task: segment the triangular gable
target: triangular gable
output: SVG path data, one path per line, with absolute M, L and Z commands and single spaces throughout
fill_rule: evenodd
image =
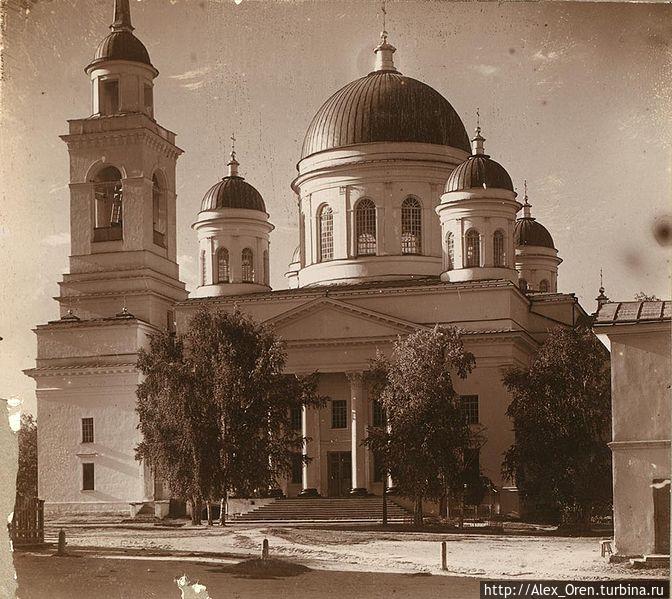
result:
M 358 339 L 382 337 L 388 338 L 411 333 L 419 329 L 425 328 L 424 326 L 353 305 L 342 301 L 324 297 L 309 302 L 280 314 L 266 321 L 265 324 L 271 326 L 279 336 L 288 341 L 323 339 Z

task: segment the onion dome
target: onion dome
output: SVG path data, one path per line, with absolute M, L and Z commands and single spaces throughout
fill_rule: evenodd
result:
M 528 246 L 547 247 L 545 248 L 555 249 L 554 243 L 551 235 L 548 230 L 531 216 L 531 205 L 528 200 L 527 193 L 527 186 L 525 182 L 525 194 L 523 208 L 523 217 L 516 220 L 514 231 L 514 242 L 516 247 Z
M 305 135 L 301 157 L 304 158 L 317 152 L 359 144 L 379 142 L 412 142 L 443 145 L 469 151 L 469 140 L 464 126 L 457 112 L 443 96 L 431 87 L 415 79 L 404 76 L 395 69 L 392 56 L 396 49 L 387 42 L 387 33 L 383 31 L 380 44 L 375 48 L 376 64 L 373 72 L 348 84 L 330 97 L 316 113 Z
M 201 211 L 208 211 L 229 208 L 255 210 L 266 213 L 265 204 L 260 193 L 242 177 L 238 175 L 238 163 L 235 156 L 235 151 L 231 151 L 231 159 L 227 165 L 229 169 L 228 175 L 209 189 L 202 200 Z
M 131 23 L 129 0 L 115 0 L 114 13 L 114 22 L 110 27 L 113 31 L 100 42 L 93 60 L 87 69 L 101 62 L 112 60 L 124 60 L 143 63 L 152 66 L 148 51 L 144 45 L 132 32 L 134 28 Z
M 484 153 L 484 144 L 485 138 L 481 136 L 481 128 L 477 126 L 476 135 L 472 140 L 472 155 L 454 169 L 445 185 L 445 192 L 463 191 L 475 188 L 491 189 L 496 188 L 514 191 L 511 178 L 504 167 Z

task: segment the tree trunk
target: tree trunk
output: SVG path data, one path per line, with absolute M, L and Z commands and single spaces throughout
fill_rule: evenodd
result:
M 213 525 L 212 510 L 212 505 L 210 500 L 206 500 L 207 519 L 207 523 L 208 527 Z
M 192 509 L 192 525 L 200 525 L 201 521 L 201 516 L 202 504 L 200 498 L 192 497 L 191 501 Z
M 219 523 L 221 527 L 226 526 L 226 518 L 228 507 L 228 494 L 226 491 L 220 501 L 220 521 Z
M 422 496 L 416 496 L 415 501 L 413 522 L 415 526 L 423 526 L 423 511 L 422 500 L 423 500 Z

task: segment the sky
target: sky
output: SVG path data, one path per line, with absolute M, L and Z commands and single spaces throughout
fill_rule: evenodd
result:
M 452 103 L 471 134 L 479 108 L 487 152 L 507 169 L 520 193 L 526 178 L 533 215 L 550 230 L 563 261 L 559 269 L 558 291 L 575 293 L 588 313 L 593 311 L 602 267 L 607 294 L 614 300 L 629 300 L 639 291 L 670 299 L 670 242 L 653 235 L 656 225 L 670 223 L 671 139 L 672 6 L 668 4 L 531 2 L 394 2 L 387 2 L 387 29 L 396 48 L 395 63 L 400 72 L 431 85 Z M 375 46 L 381 29 L 381 2 L 206 0 L 131 0 L 133 23 L 160 74 L 155 83 L 155 117 L 161 125 L 177 133 L 177 144 L 185 151 L 177 165 L 178 253 L 181 277 L 192 290 L 196 283 L 197 237 L 191 228 L 204 193 L 224 175 L 233 131 L 242 175 L 261 192 L 276 229 L 271 235 L 271 285 L 278 290 L 287 286 L 283 276 L 298 241 L 295 200 L 289 185 L 295 175 L 303 137 L 314 113 L 334 91 L 372 70 Z M 2 23 L 2 76 L 0 93 L 0 269 L 3 284 L 0 293 L 0 397 L 21 401 L 25 411 L 35 411 L 34 384 L 21 371 L 34 365 L 36 343 L 32 327 L 59 317 L 55 297 L 69 252 L 68 150 L 58 136 L 67 132 L 67 120 L 90 115 L 90 83 L 83 71 L 112 20 L 113 0 L 8 0 Z

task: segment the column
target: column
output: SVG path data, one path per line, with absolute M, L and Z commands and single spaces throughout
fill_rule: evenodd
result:
M 368 460 L 367 455 L 369 449 L 361 444 L 367 435 L 368 411 L 366 403 L 364 379 L 363 372 L 345 373 L 350 383 L 351 404 L 351 452 L 352 474 L 352 486 L 351 495 L 367 495 L 369 484 Z
M 302 454 L 305 456 L 310 456 L 312 459 L 308 464 L 304 463 L 302 469 L 302 490 L 299 494 L 299 497 L 318 497 L 319 495 L 317 487 L 319 479 L 319 420 L 317 408 L 309 408 L 303 405 L 302 410 L 302 437 L 311 437 L 312 441 L 304 441 Z

